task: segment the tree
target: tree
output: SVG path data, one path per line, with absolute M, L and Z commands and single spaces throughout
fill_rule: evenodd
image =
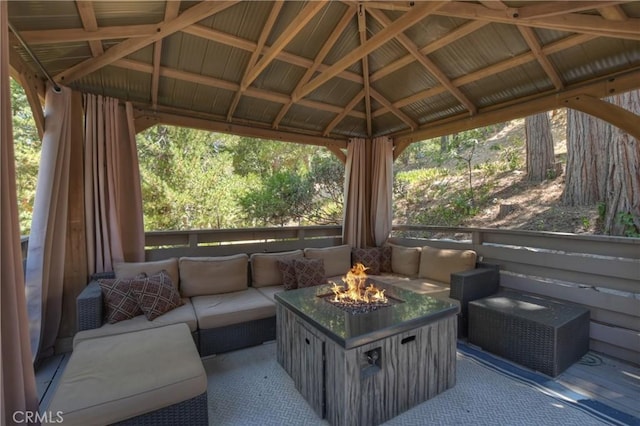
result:
M 611 126 L 596 118 L 581 112 L 571 109 L 567 109 L 567 157 L 565 186 L 561 200 L 568 205 L 594 205 L 604 198 L 605 178 L 608 168 L 608 143 L 611 137 Z
M 640 142 L 624 131 L 616 127 L 609 126 L 609 131 L 611 135 L 611 142 L 608 146 L 608 156 L 609 160 L 606 178 L 605 195 L 604 200 L 606 207 L 604 222 L 604 232 L 614 235 L 640 236 Z M 636 90 L 612 97 L 607 100 L 636 114 L 640 114 L 640 91 Z
M 526 151 L 527 177 L 529 181 L 540 182 L 548 178 L 553 171 L 555 159 L 553 139 L 551 131 L 551 126 L 548 114 L 546 112 L 526 117 L 525 122 Z
M 16 183 L 20 229 L 21 235 L 28 235 L 30 231 L 37 178 L 39 166 L 42 142 L 39 137 L 29 103 L 22 87 L 11 77 L 10 82 L 14 140 L 16 171 Z

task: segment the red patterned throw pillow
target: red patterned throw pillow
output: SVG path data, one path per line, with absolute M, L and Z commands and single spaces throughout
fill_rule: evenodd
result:
M 282 259 L 277 261 L 278 268 L 282 275 L 282 283 L 286 291 L 287 290 L 292 290 L 298 288 L 297 280 L 293 260 L 295 259 Z
M 293 261 L 297 283 L 298 288 L 308 287 L 325 284 L 327 283 L 326 278 L 323 259 L 310 258 L 312 259 L 294 259 Z
M 373 275 L 379 275 L 381 271 L 381 249 L 376 247 L 372 248 L 352 248 L 352 256 L 353 264 L 360 263 L 367 267 L 365 273 Z
M 139 275 L 134 278 L 116 279 L 99 279 L 98 282 L 102 292 L 105 311 L 105 319 L 107 323 L 112 324 L 125 320 L 133 318 L 143 313 L 139 306 L 135 295 L 131 290 L 131 283 L 138 280 L 144 279 L 144 275 Z
M 159 316 L 176 308 L 183 304 L 179 294 L 172 282 L 171 278 L 166 270 L 162 270 L 161 272 L 147 277 L 141 280 L 137 280 L 131 283 L 131 289 L 137 299 L 138 304 L 149 321 L 153 320 Z

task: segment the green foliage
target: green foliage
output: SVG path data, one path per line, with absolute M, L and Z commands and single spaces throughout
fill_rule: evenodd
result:
M 16 170 L 16 181 L 20 231 L 21 235 L 28 235 L 30 231 L 41 149 L 41 143 L 28 101 L 23 89 L 18 83 L 10 79 L 14 143 L 14 150 Z
M 623 225 L 624 229 L 623 234 L 627 237 L 640 238 L 640 230 L 636 224 L 638 220 L 637 216 L 630 212 L 617 212 L 616 219 L 619 224 Z
M 243 195 L 239 201 L 246 215 L 248 221 L 259 221 L 261 225 L 278 225 L 283 226 L 292 221 L 300 221 L 307 213 L 312 204 L 313 192 L 312 181 L 292 171 L 279 171 L 270 176 L 257 187 Z

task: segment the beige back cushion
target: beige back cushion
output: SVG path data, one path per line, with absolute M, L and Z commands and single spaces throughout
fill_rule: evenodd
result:
M 295 258 L 300 259 L 304 258 L 302 250 L 294 250 L 294 251 L 271 253 L 255 253 L 251 255 L 250 260 L 251 264 L 252 286 L 255 287 L 278 286 L 282 285 L 282 274 L 279 269 L 277 263 L 278 260 L 293 259 Z
M 220 294 L 244 290 L 248 288 L 248 260 L 249 258 L 247 254 L 237 254 L 237 255 L 214 257 L 183 257 L 179 259 L 180 269 L 181 293 L 185 297 Z
M 390 244 L 392 248 L 391 260 L 392 266 L 392 272 L 395 273 L 413 277 L 417 276 L 420 262 L 420 257 L 421 247 L 407 247 Z
M 339 246 L 322 248 L 304 248 L 304 256 L 307 258 L 312 258 L 323 259 L 324 263 L 325 273 L 327 277 L 347 275 L 345 274 L 351 269 L 351 247 L 348 245 L 343 245 Z
M 476 259 L 476 252 L 472 250 L 441 249 L 428 246 L 422 247 L 419 272 L 419 277 L 426 278 L 450 284 L 452 273 L 466 271 L 475 267 Z
M 120 262 L 114 264 L 114 271 L 116 278 L 132 278 L 142 273 L 146 273 L 148 275 L 153 275 L 163 270 L 166 270 L 171 278 L 173 285 L 179 290 L 180 275 L 178 269 L 178 259 L 176 258 L 167 259 L 158 261 L 138 262 Z

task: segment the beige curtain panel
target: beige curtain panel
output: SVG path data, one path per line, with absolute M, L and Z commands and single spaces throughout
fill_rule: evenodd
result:
M 144 232 L 140 178 L 132 108 L 130 104 L 121 106 L 116 99 L 88 94 L 84 96 L 85 110 L 85 207 L 89 273 L 112 271 L 114 262 L 123 261 L 144 261 Z
M 0 169 L 1 179 L 0 256 L 1 267 L 0 296 L 0 358 L 1 364 L 0 379 L 2 383 L 1 400 L 2 425 L 15 424 L 13 413 L 29 411 L 34 412 L 38 410 L 38 402 L 30 344 L 24 285 L 16 189 L 11 106 L 10 99 L 8 27 L 7 22 L 7 2 L 0 1 Z
M 356 248 L 366 247 L 368 232 L 368 207 L 366 190 L 367 186 L 366 181 L 367 172 L 366 168 L 367 164 L 366 140 L 362 138 L 355 138 L 349 140 L 347 151 L 347 157 L 345 169 L 344 211 L 343 226 L 343 243 L 348 244 Z
M 373 234 L 373 239 L 376 246 L 382 246 L 388 238 L 391 231 L 393 216 L 392 205 L 393 183 L 393 141 L 387 137 L 379 137 L 372 140 L 372 184 L 370 220 Z
M 63 288 L 67 222 L 72 115 L 71 114 L 71 100 L 72 92 L 69 88 L 61 87 L 59 92 L 48 86 L 45 99 L 45 123 L 40 164 L 38 175 L 26 267 L 27 304 L 30 323 L 30 336 L 33 356 L 45 357 L 52 355 L 62 315 Z

